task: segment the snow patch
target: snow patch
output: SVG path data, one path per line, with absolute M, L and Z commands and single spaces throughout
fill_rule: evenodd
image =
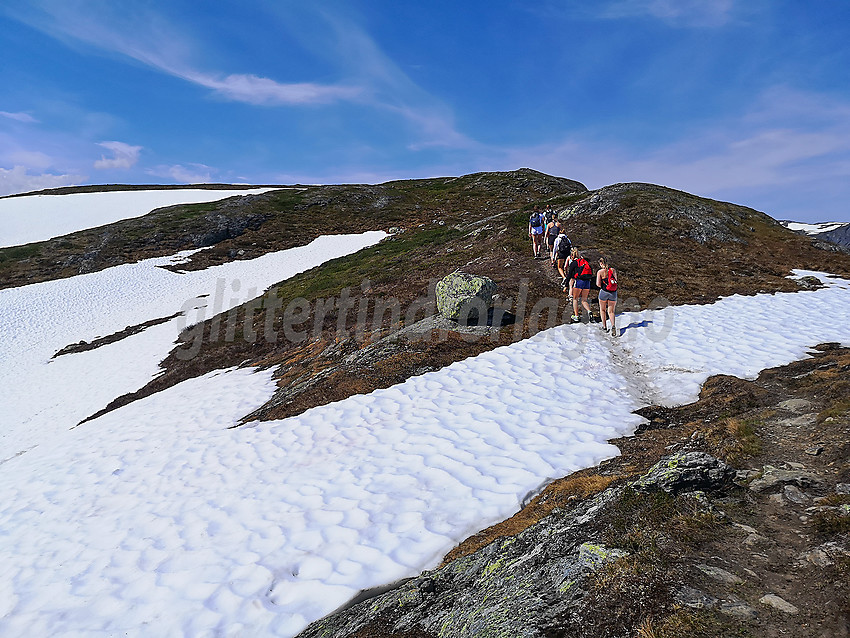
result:
M 848 225 L 848 222 L 824 222 L 812 224 L 808 223 L 792 222 L 784 222 L 784 225 L 789 229 L 795 231 L 801 231 L 807 234 L 817 234 L 831 231 L 842 227 Z
M 178 263 L 194 251 L 185 251 L 174 256 L 155 258 L 70 278 L 0 290 L 0 388 L 0 460 L 36 446 L 105 407 L 118 396 L 138 390 L 161 372 L 160 362 L 168 355 L 182 329 L 198 320 L 200 313 L 207 319 L 258 296 L 274 284 L 335 257 L 349 254 L 381 240 L 386 234 L 377 230 L 361 234 L 319 237 L 308 245 L 197 271 L 176 273 L 159 266 Z M 111 335 L 131 326 L 180 313 L 178 317 L 121 340 L 92 350 L 52 358 L 59 350 L 71 344 Z

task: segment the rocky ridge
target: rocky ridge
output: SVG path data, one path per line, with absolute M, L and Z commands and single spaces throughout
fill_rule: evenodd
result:
M 814 237 L 818 240 L 824 240 L 840 247 L 846 251 L 850 251 L 850 224 L 846 224 L 832 230 L 815 234 Z

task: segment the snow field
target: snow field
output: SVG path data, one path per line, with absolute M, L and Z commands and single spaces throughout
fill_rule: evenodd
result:
M 814 275 L 829 286 L 821 290 L 750 296 L 731 296 L 709 305 L 678 306 L 661 311 L 667 315 L 661 320 L 660 313 L 651 312 L 629 313 L 617 319 L 624 334 L 620 342 L 629 360 L 648 373 L 654 402 L 666 405 L 679 405 L 696 400 L 702 383 L 712 374 L 725 374 L 754 379 L 764 368 L 783 365 L 806 356 L 810 347 L 822 342 L 850 343 L 850 282 L 822 273 L 798 270 L 795 277 Z M 654 333 L 628 326 L 655 321 L 664 327 Z
M 618 452 L 604 441 L 636 426 L 636 416 L 616 425 L 566 402 L 552 406 L 537 391 L 540 378 L 554 379 L 560 363 L 550 352 L 570 333 L 541 335 L 515 347 L 456 364 L 389 389 L 311 410 L 296 418 L 227 431 L 227 426 L 267 398 L 274 386 L 269 374 L 236 369 L 195 379 L 96 419 L 5 464 L 3 471 L 15 471 L 15 485 L 0 491 L 4 528 L 18 531 L 5 540 L 15 564 L 6 567 L 18 602 L 0 625 L 2 635 L 17 635 L 36 626 L 54 636 L 75 635 L 84 617 L 89 636 L 129 630 L 132 635 L 225 635 L 238 625 L 251 635 L 291 635 L 365 588 L 402 578 L 435 561 L 460 538 L 516 508 L 517 499 L 547 476 L 558 476 Z M 65 602 L 61 613 L 41 594 L 46 586 Z M 89 601 L 121 613 L 92 614 Z M 32 565 L 39 571 L 50 564 L 43 576 L 33 577 Z M 604 344 L 596 343 L 596 356 L 605 356 Z M 37 530 L 23 523 L 39 519 Z
M 216 201 L 229 197 L 263 193 L 275 189 L 267 188 L 250 189 L 219 190 L 211 189 L 182 189 L 139 191 L 119 191 L 57 195 L 33 195 L 0 199 L 0 247 L 16 246 L 44 240 L 146 214 L 157 208 L 178 204 L 198 203 Z
M 762 369 L 797 359 L 822 340 L 850 344 L 850 285 L 818 275 L 830 285 L 819 291 L 723 299 L 715 304 L 625 314 L 617 319 L 623 335 L 614 341 L 594 325 L 562 326 L 391 387 L 316 408 L 288 419 L 227 429 L 268 399 L 275 387 L 271 372 L 232 368 L 191 380 L 72 429 L 76 395 L 66 395 L 68 416 L 52 406 L 37 408 L 52 414 L 50 420 L 30 420 L 37 446 L 0 464 L 0 547 L 7 558 L 0 570 L 0 635 L 7 636 L 290 636 L 353 597 L 359 590 L 384 584 L 434 565 L 458 540 L 515 512 L 522 497 L 542 482 L 618 454 L 606 440 L 632 432 L 641 420 L 632 411 L 648 403 L 693 401 L 706 377 L 717 372 L 752 377 Z M 44 370 L 43 355 L 78 339 L 80 328 L 48 313 L 43 333 L 50 345 L 33 344 L 39 355 L 12 352 L 6 361 L 33 360 L 28 377 L 36 382 Z M 84 353 L 71 355 L 64 375 L 83 374 L 91 360 Z M 127 346 L 126 368 L 136 366 L 135 350 L 148 344 Z M 169 279 L 156 288 L 165 298 L 179 279 Z M 55 378 L 82 393 L 75 380 Z M 156 306 L 137 311 L 150 320 Z M 132 321 L 110 319 L 118 330 Z
M 387 234 L 376 231 L 361 234 L 319 237 L 308 245 L 198 271 L 175 273 L 158 266 L 181 262 L 191 251 L 174 257 L 156 258 L 75 277 L 0 291 L 0 386 L 4 390 L 0 398 L 0 461 L 27 450 L 100 410 L 118 396 L 138 390 L 162 370 L 158 364 L 167 356 L 182 328 L 198 320 L 199 312 L 207 318 L 262 294 L 269 286 L 338 256 L 345 255 L 377 242 Z M 88 351 L 51 358 L 61 349 L 70 344 L 106 336 L 152 319 L 170 317 L 178 312 L 180 316 L 116 342 Z

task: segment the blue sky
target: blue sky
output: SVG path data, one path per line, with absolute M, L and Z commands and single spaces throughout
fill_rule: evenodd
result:
M 5 53 L 0 77 L 0 194 L 78 183 L 190 183 L 194 182 L 307 183 L 370 182 L 528 167 L 578 180 L 593 188 L 624 181 L 646 181 L 751 206 L 777 217 L 809 221 L 850 219 L 850 2 L 831 0 L 661 0 L 402 2 L 163 0 L 1 0 L 0 45 Z

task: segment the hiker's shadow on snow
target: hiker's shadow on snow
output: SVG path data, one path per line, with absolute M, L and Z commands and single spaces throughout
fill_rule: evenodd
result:
M 638 328 L 644 328 L 648 327 L 655 322 L 651 320 L 644 320 L 640 322 L 633 322 L 628 325 L 622 329 L 621 328 L 620 335 L 625 334 L 627 330 Z

